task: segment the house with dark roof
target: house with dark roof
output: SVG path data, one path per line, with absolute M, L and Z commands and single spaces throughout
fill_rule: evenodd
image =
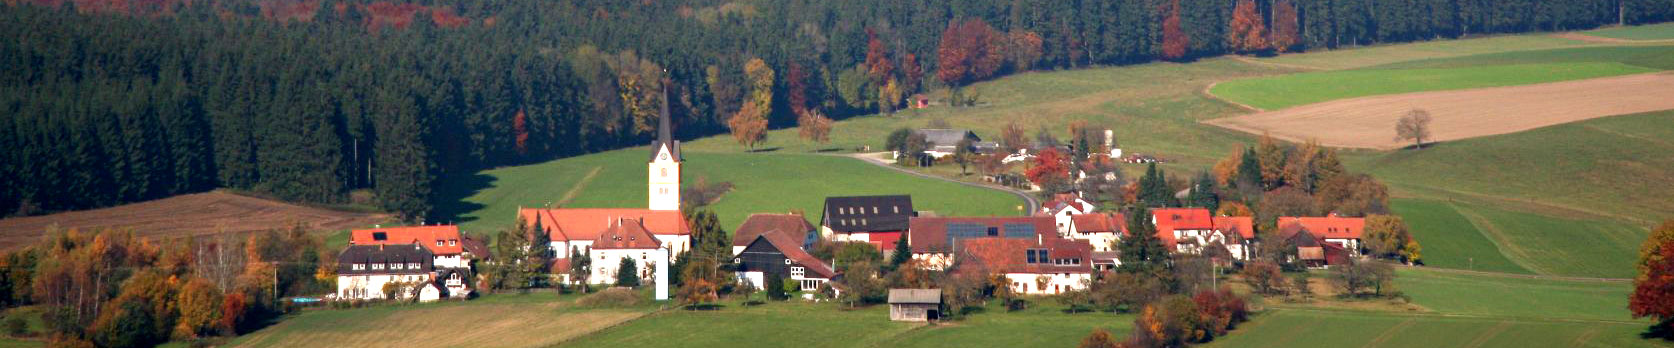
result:
M 917 215 L 909 195 L 882 195 L 871 196 L 827 197 L 821 219 L 821 237 L 831 241 L 846 242 L 863 242 L 870 243 L 882 250 L 893 250 L 895 242 L 908 230 L 908 220 Z
M 1006 238 L 979 238 L 960 241 L 958 261 L 953 271 L 1004 276 L 1010 283 L 1011 291 L 1022 294 L 1059 294 L 1069 291 L 1085 289 L 1089 287 L 1092 280 L 1093 269 L 1089 260 L 1091 256 L 1091 247 L 1084 241 L 1043 237 L 1035 240 Z
M 1033 240 L 1058 237 L 1051 217 L 1041 216 L 1030 217 L 915 217 L 910 219 L 907 240 L 914 260 L 920 261 L 928 269 L 943 269 L 953 265 L 959 244 L 963 240 L 983 238 L 1003 238 Z
M 409 298 L 417 288 L 431 284 L 434 279 L 434 255 L 426 247 L 417 243 L 406 244 L 350 245 L 338 254 L 336 298 L 342 300 L 371 300 L 386 299 L 388 295 L 384 291 L 385 285 L 391 283 L 402 284 L 394 296 L 398 299 Z
M 1320 236 L 1314 234 L 1305 229 L 1296 229 L 1290 235 L 1282 237 L 1297 248 L 1297 254 L 1291 262 L 1299 262 L 1310 268 L 1322 268 L 1333 265 L 1345 264 L 1352 253 L 1338 244 L 1324 241 Z
M 632 261 L 641 279 L 652 279 L 655 263 L 669 256 L 656 236 L 651 233 L 641 219 L 620 217 L 612 220 L 607 228 L 599 234 L 595 238 L 588 246 L 590 252 L 587 257 L 592 257 L 592 271 L 588 279 L 591 284 L 611 284 L 617 281 L 616 276 L 624 258 Z
M 767 286 L 784 286 L 780 284 L 768 284 L 766 280 L 776 275 L 781 279 L 796 282 L 801 289 L 808 290 L 816 289 L 830 281 L 836 276 L 834 269 L 829 265 L 806 252 L 801 246 L 802 239 L 785 232 L 774 231 L 758 235 L 740 252 L 736 255 L 734 261 L 738 266 L 736 274 L 740 281 L 749 281 L 759 289 L 763 289 Z
M 771 233 L 784 233 L 788 236 L 796 237 L 797 243 L 800 247 L 807 248 L 811 242 L 809 237 L 817 230 L 802 214 L 774 214 L 758 213 L 750 215 L 733 233 L 733 248 L 732 253 L 735 255 L 741 252 L 760 235 Z
M 973 132 L 966 129 L 916 129 L 915 133 L 924 137 L 928 144 L 925 155 L 938 159 L 957 153 L 960 142 L 967 140 L 971 142 L 969 151 L 977 151 L 977 143 L 983 141 Z
M 419 244 L 428 249 L 434 257 L 433 264 L 439 268 L 462 268 L 469 267 L 469 260 L 465 257 L 464 240 L 457 225 L 428 225 L 351 230 L 350 245 L 402 245 Z

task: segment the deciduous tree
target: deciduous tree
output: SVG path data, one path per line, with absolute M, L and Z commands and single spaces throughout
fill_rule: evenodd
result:
M 1413 240 L 1406 224 L 1402 218 L 1398 216 L 1377 214 L 1372 214 L 1365 217 L 1364 238 L 1364 246 L 1370 250 L 1371 256 L 1385 258 L 1398 258 L 1404 255 L 1403 249 Z
M 1252 52 L 1264 50 L 1268 48 L 1266 29 L 1261 15 L 1257 13 L 1255 1 L 1251 0 L 1238 0 L 1228 26 L 1226 41 L 1229 50 L 1237 52 Z
M 1025 175 L 1030 181 L 1043 188 L 1045 192 L 1053 192 L 1057 189 L 1063 188 L 1070 183 L 1070 176 L 1067 158 L 1056 148 L 1047 148 L 1038 154 L 1034 160 L 1032 166 L 1026 170 Z
M 1396 125 L 1396 140 L 1411 140 L 1415 142 L 1415 147 L 1422 149 L 1425 139 L 1429 138 L 1431 133 L 1429 127 L 1432 117 L 1428 111 L 1421 109 L 1413 109 L 1399 119 Z
M 1287 0 L 1278 0 L 1272 4 L 1272 28 L 1271 41 L 1272 47 L 1280 53 L 1286 53 L 1295 48 L 1300 41 L 1300 34 L 1297 7 Z
M 1082 340 L 1078 346 L 1080 348 L 1114 348 L 1118 347 L 1117 341 L 1113 339 L 1111 335 L 1107 330 L 1100 328 L 1094 330 L 1091 334 Z
M 1166 60 L 1177 60 L 1185 58 L 1190 42 L 1190 38 L 1181 28 L 1180 16 L 1181 8 L 1179 0 L 1173 0 L 1161 8 L 1162 28 L 1162 45 L 1160 53 L 1162 58 Z
M 1664 330 L 1674 329 L 1674 220 L 1667 220 L 1653 230 L 1641 246 L 1636 266 L 1636 276 L 1634 280 L 1634 290 L 1629 299 L 1629 307 L 1634 318 L 1650 317 L 1656 319 Z
M 805 140 L 816 142 L 820 144 L 825 144 L 829 141 L 829 137 L 833 124 L 832 120 L 816 109 L 806 109 L 799 114 L 798 121 L 798 135 Z
M 727 124 L 735 140 L 742 145 L 753 151 L 756 146 L 764 142 L 767 138 L 767 131 L 768 121 L 762 109 L 756 103 L 746 103 L 728 120 Z

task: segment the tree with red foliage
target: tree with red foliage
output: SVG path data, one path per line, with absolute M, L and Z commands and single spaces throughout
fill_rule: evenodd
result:
M 530 134 L 528 129 L 526 113 L 522 110 L 519 110 L 514 117 L 513 122 L 513 129 L 515 136 L 515 149 L 519 155 L 527 155 L 527 147 Z
M 1005 61 L 1000 43 L 1001 35 L 980 18 L 974 18 L 963 21 L 952 22 L 944 31 L 938 49 L 938 66 L 937 77 L 946 84 L 957 87 L 971 82 L 992 76 Z
M 1042 39 L 1039 35 L 1031 31 L 1013 31 L 1007 35 L 1007 44 L 1006 51 L 1008 59 L 1016 71 L 1026 71 L 1031 69 L 1040 59 L 1043 54 Z
M 238 327 L 238 323 L 242 320 L 247 307 L 244 295 L 242 293 L 232 292 L 223 297 L 220 320 L 220 329 L 228 333 L 235 333 Z
M 1035 159 L 1032 167 L 1027 170 L 1025 174 L 1030 181 L 1043 188 L 1045 192 L 1056 192 L 1055 188 L 1060 188 L 1069 184 L 1070 176 L 1067 156 L 1055 148 L 1048 148 L 1039 153 Z
M 882 85 L 884 81 L 893 76 L 894 70 L 894 64 L 889 58 L 888 46 L 880 39 L 872 29 L 868 28 L 866 31 L 868 38 L 867 50 L 865 59 L 868 75 L 873 83 L 877 85 Z
M 1240 0 L 1236 5 L 1232 15 L 1226 35 L 1228 49 L 1235 52 L 1251 52 L 1265 50 L 1268 45 L 1266 38 L 1266 28 L 1253 0 Z
M 1188 47 L 1190 43 L 1190 38 L 1181 30 L 1180 14 L 1181 10 L 1179 0 L 1173 0 L 1170 5 L 1162 8 L 1163 14 L 1162 31 L 1163 37 L 1161 57 L 1167 60 L 1178 60 L 1184 58 Z
M 1674 330 L 1674 220 L 1667 220 L 1652 232 L 1641 247 L 1637 268 L 1638 274 L 1634 281 L 1634 290 L 1630 297 L 1629 307 L 1634 318 L 1652 317 L 1660 321 L 1658 325 L 1662 331 Z
M 1273 6 L 1271 42 L 1272 47 L 1281 53 L 1287 52 L 1296 46 L 1299 41 L 1299 25 L 1297 9 L 1289 0 L 1279 0 Z
M 788 65 L 784 78 L 787 85 L 787 96 L 790 108 L 793 114 L 802 115 L 807 108 L 808 104 L 807 96 L 808 86 L 808 79 L 810 75 L 806 69 L 798 62 L 791 62 Z
M 916 55 L 912 53 L 903 53 L 901 64 L 901 70 L 903 77 L 903 91 L 910 93 L 918 91 L 924 77 L 924 73 L 922 67 L 918 64 Z

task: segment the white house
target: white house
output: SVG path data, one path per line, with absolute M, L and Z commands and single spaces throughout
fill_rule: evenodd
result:
M 1119 213 L 1095 213 L 1091 214 L 1076 214 L 1071 216 L 1071 224 L 1069 230 L 1061 236 L 1065 238 L 1087 241 L 1095 252 L 1108 252 L 1115 251 L 1114 245 L 1127 233 L 1125 216 Z
M 908 232 L 906 238 L 914 260 L 918 260 L 923 267 L 934 270 L 946 269 L 954 264 L 957 247 L 962 240 L 985 238 L 1007 238 L 1033 241 L 1043 238 L 1057 238 L 1053 217 L 1043 216 L 1030 216 L 1028 217 L 915 217 L 910 219 Z
M 385 285 L 391 283 L 403 284 L 395 293 L 397 300 L 411 297 L 415 289 L 432 283 L 434 266 L 432 262 L 433 255 L 425 248 L 416 244 L 406 245 L 350 245 L 338 257 L 338 276 L 336 298 L 342 300 L 371 300 L 386 299 Z
M 592 263 L 592 272 L 588 281 L 593 284 L 611 284 L 617 281 L 617 275 L 622 259 L 632 260 L 642 283 L 649 283 L 653 278 L 656 263 L 666 258 L 669 253 L 645 227 L 641 221 L 628 218 L 618 218 L 590 244 Z
M 419 244 L 430 250 L 433 256 L 432 264 L 438 268 L 470 268 L 469 260 L 465 256 L 464 241 L 457 225 L 422 225 L 420 226 L 388 227 L 380 227 L 369 229 L 351 230 L 350 245 L 402 245 Z
M 1018 293 L 1047 295 L 1087 289 L 1091 285 L 1093 271 L 1091 259 L 1091 248 L 1085 241 L 1042 237 L 1035 240 L 1002 238 L 985 238 L 965 240 L 960 243 L 959 265 L 955 272 L 978 272 L 982 274 L 1001 274 L 1010 281 L 1011 290 Z
M 1157 231 L 1157 235 L 1170 250 L 1180 253 L 1199 254 L 1204 252 L 1203 247 L 1215 244 L 1223 245 L 1234 259 L 1243 260 L 1249 257 L 1250 246 L 1249 241 L 1255 238 L 1252 217 L 1212 217 L 1207 208 L 1165 208 L 1152 210 L 1152 218 Z
M 1071 228 L 1073 215 L 1094 213 L 1096 206 L 1073 193 L 1060 193 L 1055 195 L 1054 199 L 1042 204 L 1041 209 L 1037 214 L 1054 217 L 1056 230 L 1061 235 L 1067 234 Z

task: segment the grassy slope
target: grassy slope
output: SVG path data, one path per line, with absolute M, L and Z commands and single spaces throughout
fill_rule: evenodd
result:
M 970 345 L 1005 347 L 1072 347 L 1095 328 L 1111 330 L 1115 336 L 1122 337 L 1131 326 L 1132 316 L 1101 313 L 1066 314 L 1048 299 L 1034 302 L 1035 308 L 1013 313 L 997 312 L 978 313 L 961 322 L 930 326 L 887 321 L 888 306 L 875 306 L 854 310 L 844 310 L 834 303 L 821 304 L 789 302 L 746 308 L 733 306 L 717 311 L 670 311 L 638 320 L 564 344 L 581 347 L 702 347 L 731 345 L 762 347 L 850 347 L 873 346 L 909 347 L 940 347 Z
M 1217 85 L 1212 91 L 1218 97 L 1270 110 L 1333 100 L 1367 96 L 1418 92 L 1521 85 L 1624 75 L 1674 69 L 1674 46 L 1645 46 L 1619 47 L 1589 47 L 1495 53 L 1397 62 L 1355 69 L 1314 72 L 1231 81 Z
M 1636 336 L 1651 322 L 1630 321 L 1626 307 L 1627 283 L 1525 278 L 1475 273 L 1458 273 L 1421 269 L 1399 269 L 1398 288 L 1431 312 L 1409 313 L 1285 307 L 1273 310 L 1257 316 L 1238 333 L 1209 345 L 1229 347 L 1348 346 L 1431 347 L 1444 346 L 1522 347 L 1559 345 L 1613 347 L 1638 346 L 1660 346 L 1662 342 L 1642 340 Z
M 1558 63 L 1554 64 L 1528 64 L 1459 68 L 1394 69 L 1363 69 L 1317 72 L 1233 81 L 1217 85 L 1211 90 L 1216 96 L 1267 110 L 1273 110 L 1333 100 L 1367 96 L 1417 92 L 1522 85 L 1624 75 L 1656 71 L 1652 69 L 1617 63 Z
M 395 305 L 345 310 L 312 310 L 286 319 L 280 323 L 257 332 L 236 338 L 228 346 L 243 347 L 294 346 L 302 342 L 326 343 L 337 346 L 371 347 L 454 346 L 489 344 L 498 346 L 511 345 L 540 346 L 549 345 L 640 316 L 655 309 L 654 304 L 624 309 L 594 309 L 578 308 L 570 305 L 577 295 L 556 296 L 547 293 L 520 295 L 513 294 L 491 295 L 467 302 L 446 302 L 412 305 Z
M 1419 240 L 1423 246 L 1422 257 L 1427 266 L 1485 271 L 1527 274 L 1531 272 L 1505 257 L 1494 242 L 1490 240 L 1450 203 L 1444 201 L 1413 199 L 1393 199 L 1392 204 L 1393 211 L 1407 221 L 1415 239 Z
M 1348 69 L 1400 62 L 1503 52 L 1511 52 L 1595 45 L 1589 43 L 1540 35 L 1515 35 L 1456 40 L 1444 40 L 1405 44 L 1384 45 L 1285 55 L 1259 59 L 1264 62 L 1324 69 Z
M 1674 39 L 1674 23 L 1663 23 L 1659 24 L 1621 27 L 1598 29 L 1584 32 L 1584 34 L 1595 36 L 1631 40 L 1661 40 Z
M 802 210 L 810 214 L 809 219 L 816 219 L 826 196 L 904 193 L 913 195 L 916 209 L 959 215 L 1016 215 L 1022 200 L 1004 192 L 920 178 L 894 172 L 851 158 L 805 154 L 757 154 L 688 152 L 685 179 L 688 186 L 703 177 L 712 182 L 729 181 L 735 188 L 713 206 L 720 216 L 723 227 L 733 228 L 751 213 Z M 465 230 L 485 233 L 513 224 L 517 207 L 547 206 L 571 198 L 564 207 L 644 207 L 646 203 L 646 149 L 634 148 L 575 157 L 538 164 L 485 171 L 473 177 L 449 180 L 445 189 L 464 200 L 446 208 L 459 213 Z

